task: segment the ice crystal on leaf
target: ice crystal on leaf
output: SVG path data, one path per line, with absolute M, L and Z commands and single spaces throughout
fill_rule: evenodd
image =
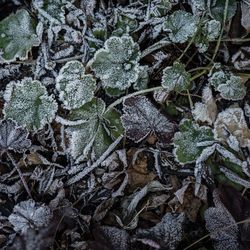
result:
M 189 89 L 190 83 L 191 74 L 185 71 L 185 65 L 182 64 L 178 62 L 176 62 L 172 65 L 174 66 L 167 67 L 163 70 L 162 85 L 167 91 L 172 91 L 181 92 L 186 90 Z
M 168 32 L 169 39 L 173 42 L 176 43 L 182 43 L 186 42 L 190 38 L 194 36 L 197 30 L 198 20 L 197 18 L 190 13 L 187 12 L 182 10 L 177 10 L 179 11 L 175 11 L 172 15 L 168 16 L 166 21 L 164 23 L 164 31 Z
M 165 143 L 170 140 L 170 135 L 172 134 L 174 129 L 174 125 L 163 115 L 159 112 L 157 108 L 153 106 L 153 105 L 146 97 L 142 96 L 136 96 L 138 97 L 133 97 L 125 99 L 123 109 L 124 113 L 121 118 L 124 129 L 125 127 L 126 134 L 130 139 L 136 142 L 140 142 L 153 132 L 161 142 Z
M 90 101 L 91 101 L 94 96 L 94 92 L 96 85 L 94 78 L 90 75 L 86 75 L 82 63 L 75 61 L 70 61 L 65 64 L 61 69 L 56 79 L 57 84 L 56 85 L 57 89 L 60 94 L 60 98 L 64 105 L 68 109 L 73 109 L 78 108 Z
M 215 87 L 215 90 L 219 91 L 222 97 L 223 98 L 227 100 L 232 100 L 234 101 L 243 99 L 246 94 L 246 88 L 245 86 L 242 82 L 240 77 L 234 75 L 230 72 L 219 71 L 214 73 L 213 73 L 211 77 L 209 79 L 209 83 Z
M 10 119 L 6 119 L 8 120 L 1 120 L 0 123 L 0 151 L 5 150 L 12 150 L 16 151 L 21 152 L 30 147 L 31 145 L 31 141 L 27 138 L 28 136 L 28 131 L 24 128 L 20 126 L 14 121 Z
M 51 122 L 53 119 L 57 110 L 57 104 L 53 97 L 48 95 L 46 88 L 38 81 L 30 78 L 25 78 L 20 82 L 10 82 L 7 86 L 4 95 L 5 103 L 3 111 L 5 118 L 11 118 L 31 130 L 36 130 L 40 129 L 47 123 Z
M 8 62 L 13 61 L 18 58 L 21 60 L 27 59 L 28 51 L 30 51 L 33 46 L 38 46 L 40 42 L 36 34 L 35 27 L 35 23 L 33 19 L 32 19 L 27 11 L 23 9 L 16 11 L 16 14 L 11 14 L 0 22 L 0 51 L 2 51 L 1 56 L 4 61 Z
M 205 147 L 206 149 L 206 145 L 215 140 L 214 139 L 212 129 L 206 126 L 201 126 L 201 127 L 190 120 L 186 119 L 183 119 L 180 124 L 179 128 L 180 132 L 175 133 L 174 138 L 174 147 L 175 145 L 174 153 L 177 161 L 183 164 L 195 162 L 202 152 Z
M 231 140 L 232 142 L 232 137 L 234 137 L 241 147 L 246 147 L 249 145 L 250 139 L 250 131 L 247 125 L 244 115 L 243 110 L 240 108 L 233 108 L 233 107 L 225 110 L 219 113 L 214 125 L 214 130 L 215 138 L 220 141 L 222 142 L 226 142 L 230 145 Z
M 112 143 L 112 139 L 119 137 L 122 133 L 122 127 L 120 123 L 120 115 L 117 110 L 113 109 L 105 113 L 105 103 L 100 99 L 94 98 L 92 101 L 87 103 L 78 109 L 72 110 L 69 117 L 70 121 L 84 120 L 83 124 L 75 126 L 70 126 L 67 130 L 70 136 L 70 151 L 72 156 L 79 161 L 85 157 L 92 150 L 95 157 L 99 157 L 108 147 Z
M 30 199 L 31 200 L 23 201 L 21 202 L 16 205 L 15 206 L 12 213 L 9 217 L 9 219 L 10 223 L 14 226 L 14 230 L 23 234 L 25 234 L 29 228 L 39 229 L 37 228 L 39 228 L 48 226 L 50 221 L 52 217 L 52 213 L 49 207 L 44 204 L 42 205 L 37 204 L 34 200 Z
M 110 37 L 105 43 L 104 47 L 96 52 L 91 66 L 96 76 L 100 78 L 104 87 L 117 88 L 123 90 L 129 87 L 138 79 L 139 73 L 139 66 L 140 52 L 138 44 L 134 42 L 130 36 L 124 36 L 122 37 Z

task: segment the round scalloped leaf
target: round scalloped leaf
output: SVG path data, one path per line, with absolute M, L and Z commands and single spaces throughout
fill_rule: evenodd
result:
M 56 102 L 53 97 L 48 95 L 46 88 L 42 85 L 40 81 L 34 80 L 30 78 L 26 78 L 19 82 L 12 82 L 7 85 L 4 95 L 5 103 L 3 111 L 5 118 L 11 118 L 31 130 L 37 130 L 42 128 L 47 123 L 51 122 L 55 116 L 58 107 Z
M 40 42 L 36 34 L 35 28 L 36 28 L 34 20 L 32 19 L 27 11 L 22 9 L 13 14 L 12 14 L 7 17 L 0 22 L 0 56 L 4 61 L 9 62 L 15 60 L 17 57 L 21 60 L 27 59 L 27 53 L 31 50 L 32 46 L 39 46 Z
M 163 70 L 162 85 L 167 91 L 172 91 L 181 92 L 189 89 L 191 76 L 190 73 L 186 72 L 185 67 L 186 66 L 180 63 L 176 62 L 172 65 L 174 66 L 167 67 Z
M 96 87 L 96 83 L 92 75 L 86 75 L 82 64 L 78 61 L 70 61 L 65 64 L 61 69 L 56 79 L 56 87 L 59 92 L 59 96 L 64 105 L 65 109 L 73 109 L 78 108 L 90 101 L 91 101 L 94 96 L 94 91 Z
M 198 18 L 192 15 L 192 14 L 182 10 L 177 10 L 179 11 L 175 11 L 172 15 L 168 16 L 165 22 L 164 23 L 164 28 L 163 26 L 164 31 L 168 32 L 169 34 L 168 35 L 171 41 L 175 43 L 183 43 L 187 41 L 196 34 L 198 23 Z
M 179 128 L 180 132 L 175 133 L 173 142 L 175 147 L 174 152 L 175 157 L 178 162 L 182 164 L 191 163 L 195 162 L 206 146 L 205 145 L 210 142 L 214 140 L 213 132 L 211 128 L 206 126 L 200 126 L 187 119 L 183 119 L 180 124 Z
M 221 97 L 227 100 L 231 100 L 235 101 L 240 100 L 244 98 L 246 94 L 246 88 L 244 84 L 242 82 L 240 77 L 236 76 L 235 76 L 230 72 L 228 73 L 223 71 L 219 71 L 214 73 L 213 74 L 209 79 L 209 83 L 215 87 L 215 90 L 220 92 Z
M 139 73 L 139 64 L 140 54 L 139 45 L 133 41 L 133 39 L 129 36 L 117 37 L 113 36 L 108 39 L 105 43 L 104 47 L 96 52 L 91 66 L 97 77 L 101 79 L 104 87 L 119 88 L 117 89 L 123 90 L 129 87 L 138 79 Z

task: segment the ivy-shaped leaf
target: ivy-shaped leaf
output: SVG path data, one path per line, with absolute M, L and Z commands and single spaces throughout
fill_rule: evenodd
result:
M 235 101 L 240 100 L 244 98 L 246 94 L 246 88 L 244 84 L 242 82 L 240 77 L 234 75 L 230 72 L 219 71 L 214 73 L 213 74 L 209 79 L 209 83 L 215 87 L 215 90 L 220 92 L 221 97 L 227 100 L 231 100 Z
M 58 107 L 56 102 L 53 97 L 48 95 L 46 88 L 38 81 L 31 78 L 25 78 L 20 82 L 10 82 L 7 86 L 4 95 L 5 103 L 3 111 L 5 118 L 11 118 L 31 130 L 36 130 L 40 129 L 47 123 L 51 122 L 55 116 Z
M 214 141 L 214 138 L 212 129 L 206 126 L 201 126 L 201 127 L 190 120 L 186 119 L 183 119 L 180 124 L 179 128 L 180 132 L 175 133 L 173 142 L 175 147 L 174 152 L 177 161 L 181 163 L 182 164 L 191 163 L 195 162 L 198 157 L 199 157 L 203 150 L 209 142 Z
M 25 151 L 25 149 L 28 149 L 31 145 L 31 141 L 27 138 L 28 136 L 28 131 L 24 128 L 20 126 L 14 121 L 10 119 L 6 119 L 8 120 L 1 120 L 0 125 L 0 151 L 8 150 L 12 150 L 20 152 Z
M 121 118 L 123 126 L 126 132 L 126 136 L 135 142 L 139 142 L 146 138 L 152 131 L 156 135 L 159 140 L 164 143 L 169 142 L 170 136 L 173 132 L 174 126 L 166 117 L 159 112 L 157 108 L 153 106 L 151 102 L 144 96 L 136 96 L 138 97 L 133 97 L 125 99 L 123 108 L 124 114 Z
M 96 83 L 92 75 L 86 75 L 82 64 L 78 61 L 70 61 L 65 64 L 61 69 L 56 79 L 56 87 L 59 92 L 60 99 L 63 103 L 66 109 L 73 109 L 78 108 L 90 101 L 91 101 L 94 96 L 94 91 L 96 87 Z
M 33 46 L 38 46 L 40 42 L 36 34 L 35 30 L 36 26 L 34 21 L 26 10 L 22 9 L 13 14 L 12 14 L 7 17 L 0 22 L 0 56 L 4 61 L 8 62 L 16 60 L 18 58 L 21 60 L 27 59 L 28 52 L 30 51 Z
M 196 34 L 198 24 L 198 20 L 197 17 L 193 16 L 192 14 L 182 10 L 177 10 L 179 11 L 176 11 L 171 15 L 167 17 L 167 19 L 164 23 L 164 28 L 163 26 L 164 31 L 168 32 L 169 39 L 173 42 L 176 43 L 183 43 L 187 41 Z
M 120 121 L 120 116 L 119 112 L 112 108 L 109 112 L 105 112 L 106 107 L 104 102 L 100 99 L 94 98 L 92 101 L 87 103 L 78 109 L 72 110 L 69 116 L 70 121 L 85 120 L 84 124 L 79 125 L 75 126 L 71 126 L 66 130 L 70 136 L 70 152 L 73 157 L 79 161 L 85 158 L 88 153 L 91 152 L 93 153 L 94 157 L 98 158 L 108 147 L 112 142 L 113 139 L 118 138 L 122 134 L 123 130 Z
M 104 48 L 99 50 L 96 52 L 91 66 L 94 71 L 96 76 L 100 78 L 104 87 L 119 88 L 117 89 L 123 90 L 129 87 L 138 79 L 139 73 L 139 64 L 140 54 L 139 45 L 133 41 L 133 39 L 129 36 L 124 36 L 122 37 L 110 37 L 105 43 Z
M 191 76 L 190 73 L 186 72 L 185 67 L 185 65 L 178 62 L 176 62 L 172 65 L 174 66 L 167 67 L 163 70 L 162 85 L 166 91 L 172 91 L 181 92 L 189 89 Z

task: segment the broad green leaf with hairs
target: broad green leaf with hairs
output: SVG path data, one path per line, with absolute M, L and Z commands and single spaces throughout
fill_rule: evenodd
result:
M 240 77 L 234 75 L 230 72 L 219 71 L 214 73 L 213 73 L 211 77 L 209 79 L 209 83 L 215 87 L 215 90 L 220 92 L 221 97 L 227 100 L 231 100 L 235 101 L 240 100 L 244 98 L 246 94 L 246 88 Z
M 95 98 L 92 101 L 87 103 L 78 109 L 73 110 L 70 112 L 69 119 L 72 121 L 82 120 L 85 121 L 83 124 L 75 126 L 68 127 L 67 132 L 69 134 L 70 142 L 70 152 L 73 157 L 79 161 L 85 158 L 88 153 L 92 153 L 95 158 L 99 158 L 112 142 L 112 140 L 118 138 L 122 134 L 123 130 L 120 121 L 120 116 L 119 112 L 115 109 L 105 112 L 106 107 L 104 102 L 101 99 Z
M 172 91 L 181 92 L 189 89 L 191 76 L 190 73 L 186 72 L 185 67 L 185 65 L 178 62 L 176 62 L 172 65 L 174 66 L 167 67 L 163 70 L 162 85 L 166 91 Z
M 179 127 L 179 132 L 175 133 L 173 142 L 175 147 L 174 152 L 175 157 L 178 162 L 182 164 L 191 163 L 195 162 L 198 157 L 199 157 L 203 150 L 209 142 L 214 141 L 214 139 L 213 132 L 211 128 L 206 126 L 200 126 L 192 121 L 187 119 L 183 119 L 180 124 Z
M 61 69 L 56 79 L 56 87 L 59 92 L 60 99 L 63 103 L 66 109 L 73 109 L 78 108 L 90 101 L 91 101 L 94 96 L 94 91 L 96 87 L 96 83 L 92 75 L 86 75 L 83 65 L 78 61 L 70 61 L 65 64 Z
M 163 27 L 164 31 L 168 32 L 169 39 L 173 42 L 176 43 L 182 43 L 187 42 L 189 38 L 193 37 L 196 33 L 199 19 L 190 13 L 182 10 L 177 10 L 179 11 L 175 11 L 172 15 L 168 16 L 165 22 Z
M 125 36 L 121 37 L 110 37 L 105 43 L 104 47 L 96 52 L 91 66 L 97 77 L 101 79 L 103 87 L 106 88 L 106 87 L 117 88 L 123 90 L 129 87 L 138 79 L 139 73 L 139 64 L 140 54 L 139 45 L 133 41 L 133 39 L 129 36 Z
M 35 21 L 32 19 L 27 11 L 22 9 L 13 14 L 10 15 L 1 21 L 0 22 L 0 57 L 6 62 L 10 62 L 16 60 L 18 57 L 21 61 L 27 59 L 28 53 L 33 46 L 38 46 L 40 43 L 35 30 L 36 28 Z
M 40 81 L 34 80 L 31 78 L 25 78 L 21 81 L 14 82 L 10 82 L 7 86 L 4 95 L 5 103 L 3 111 L 5 118 L 11 118 L 16 121 L 21 125 L 25 126 L 31 130 L 38 130 L 42 128 L 47 123 L 51 122 L 55 116 L 58 106 L 56 102 L 53 97 L 48 95 L 46 88 L 42 85 Z

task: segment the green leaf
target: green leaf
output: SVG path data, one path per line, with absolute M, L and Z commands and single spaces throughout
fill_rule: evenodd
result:
M 215 90 L 220 92 L 221 97 L 227 100 L 234 100 L 232 101 L 240 100 L 244 98 L 246 94 L 246 88 L 244 84 L 242 82 L 240 77 L 234 75 L 230 72 L 219 71 L 214 73 L 213 74 L 209 79 L 209 83 L 215 87 Z
M 162 85 L 167 91 L 172 91 L 181 92 L 189 89 L 191 76 L 190 73 L 186 72 L 185 67 L 185 65 L 178 62 L 176 62 L 172 65 L 174 66 L 167 67 L 163 70 Z
M 134 83 L 133 88 L 136 90 L 140 90 L 147 89 L 148 83 L 149 81 L 148 66 L 140 66 L 139 69 L 139 73 L 137 81 Z
M 66 109 L 73 109 L 78 108 L 90 101 L 91 101 L 94 96 L 94 91 L 96 87 L 96 83 L 92 75 L 86 75 L 83 65 L 78 61 L 70 61 L 65 64 L 61 69 L 56 79 L 56 87 L 59 92 L 60 99 L 63 103 Z
M 112 109 L 108 112 L 105 113 L 105 103 L 101 99 L 95 98 L 92 101 L 87 103 L 78 109 L 73 110 L 70 112 L 69 119 L 74 121 L 81 120 L 85 120 L 84 124 L 69 127 L 67 131 L 70 136 L 70 152 L 73 157 L 79 161 L 85 158 L 87 154 L 91 152 L 97 159 L 108 147 L 112 142 L 113 139 L 115 139 L 121 135 L 123 131 L 122 126 L 120 122 L 120 113 L 114 109 Z
M 206 126 L 201 126 L 201 127 L 190 120 L 186 119 L 183 119 L 180 124 L 179 128 L 180 132 L 175 133 L 173 142 L 175 147 L 174 152 L 177 161 L 182 164 L 191 163 L 195 162 L 196 160 L 202 152 L 205 147 L 206 149 L 206 143 L 208 143 L 214 140 L 212 129 Z
M 166 22 L 165 20 L 163 30 L 167 32 L 171 41 L 175 43 L 182 43 L 186 42 L 190 38 L 194 36 L 197 30 L 198 23 L 199 19 L 191 14 L 187 12 L 182 10 L 177 10 L 179 11 L 175 11 L 172 15 L 168 16 Z
M 5 103 L 3 111 L 5 118 L 12 118 L 20 124 L 26 127 L 31 130 L 37 130 L 42 128 L 47 123 L 51 122 L 55 116 L 58 107 L 56 102 L 53 97 L 48 95 L 46 88 L 39 81 L 29 78 L 25 78 L 20 82 L 10 82 L 7 86 L 4 95 Z
M 140 56 L 139 45 L 133 41 L 132 37 L 126 36 L 120 37 L 111 37 L 106 41 L 103 49 L 98 50 L 95 54 L 92 65 L 91 66 L 96 76 L 100 78 L 102 82 L 103 87 L 107 87 L 116 88 L 123 90 L 129 87 L 138 79 L 139 73 L 139 62 Z
M 40 43 L 35 30 L 36 26 L 34 21 L 26 10 L 22 9 L 13 14 L 12 14 L 7 17 L 0 22 L 0 57 L 2 57 L 4 61 L 9 62 L 16 60 L 18 57 L 21 61 L 27 59 L 28 53 L 31 50 L 32 46 L 38 46 Z

